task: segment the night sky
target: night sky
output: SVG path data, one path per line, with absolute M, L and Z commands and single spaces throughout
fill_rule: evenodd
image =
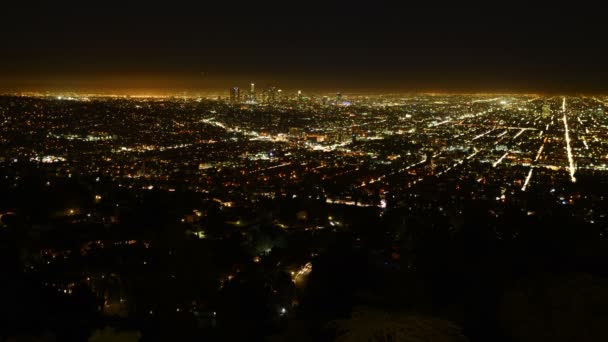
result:
M 112 90 L 154 89 L 199 91 L 225 89 L 232 85 L 246 86 L 251 80 L 262 86 L 274 84 L 287 89 L 365 91 L 408 91 L 582 93 L 608 93 L 608 45 L 605 38 L 608 31 L 603 11 L 570 3 L 568 8 L 558 6 L 538 8 L 505 2 L 494 8 L 488 7 L 394 6 L 382 1 L 346 2 L 330 5 L 303 1 L 271 3 L 250 1 L 246 6 L 239 2 L 224 1 L 225 5 L 210 5 L 203 1 L 196 6 L 170 1 L 160 5 L 148 4 L 128 5 L 103 1 L 97 5 L 49 3 L 45 5 L 4 4 L 0 19 L 2 38 L 0 48 L 0 88 L 14 90 Z

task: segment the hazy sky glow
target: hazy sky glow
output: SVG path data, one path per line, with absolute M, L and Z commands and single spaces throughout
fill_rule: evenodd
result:
M 355 3 L 336 5 L 301 4 L 297 9 L 287 3 L 225 6 L 168 4 L 160 5 L 115 5 L 104 2 L 96 7 L 71 6 L 67 4 L 33 5 L 6 4 L 0 16 L 0 27 L 4 35 L 0 64 L 0 88 L 18 90 L 96 90 L 168 89 L 175 91 L 215 91 L 235 84 L 244 86 L 254 79 L 259 85 L 276 84 L 287 89 L 336 89 L 378 91 L 415 91 L 434 90 L 457 91 L 576 92 L 607 93 L 608 64 L 604 62 L 607 50 L 602 37 L 605 32 L 601 11 L 576 9 L 511 7 L 498 12 L 491 8 L 446 8 L 392 7 L 380 0 L 363 7 Z

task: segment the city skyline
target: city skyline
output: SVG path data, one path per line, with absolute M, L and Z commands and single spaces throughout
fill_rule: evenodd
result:
M 300 341 L 585 342 L 608 341 L 608 78 L 605 10 L 575 3 L 546 6 L 509 2 L 480 5 L 337 1 L 321 3 L 302 1 L 134 2 L 7 2 L 0 13 L 0 269 L 0 341 Z
M 83 87 L 39 88 L 35 87 L 15 88 L 0 88 L 0 95 L 37 96 L 91 97 L 138 97 L 143 98 L 147 97 L 168 98 L 174 97 L 191 98 L 204 98 L 208 100 L 220 100 L 232 97 L 232 91 L 238 91 L 237 95 L 244 99 L 246 95 L 251 94 L 249 87 L 253 84 L 263 92 L 271 90 L 280 90 L 286 97 L 311 96 L 332 96 L 338 93 L 348 96 L 357 97 L 366 96 L 375 97 L 390 96 L 435 95 L 439 96 L 444 95 L 454 96 L 461 95 L 500 95 L 504 96 L 515 95 L 554 96 L 605 96 L 608 92 L 580 91 L 553 91 L 543 92 L 532 89 L 526 90 L 496 90 L 488 89 L 482 90 L 460 89 L 420 89 L 414 90 L 382 89 L 366 89 L 347 87 L 308 88 L 295 84 L 290 87 L 283 87 L 279 83 L 270 81 L 263 83 L 253 80 L 242 80 L 244 81 L 226 83 L 226 87 L 210 88 L 190 88 L 168 87 L 163 88 L 145 87 L 134 88 L 90 87 Z

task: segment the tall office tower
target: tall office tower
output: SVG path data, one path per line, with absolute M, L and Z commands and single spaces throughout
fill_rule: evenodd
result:
M 342 95 L 339 91 L 336 95 L 336 102 L 337 104 L 341 102 L 342 100 Z
M 256 101 L 255 84 L 256 83 L 251 83 L 250 90 L 250 100 L 254 102 Z
M 240 88 L 238 87 L 232 87 L 230 90 L 230 102 L 233 103 L 239 103 L 241 99 L 240 94 Z
M 300 90 L 298 90 L 297 95 L 297 100 L 300 101 L 302 100 L 302 91 Z

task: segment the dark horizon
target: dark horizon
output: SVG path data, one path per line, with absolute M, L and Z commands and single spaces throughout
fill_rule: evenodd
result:
M 608 93 L 608 67 L 603 59 L 607 51 L 602 41 L 603 28 L 600 12 L 589 8 L 526 8 L 514 6 L 495 10 L 489 7 L 466 8 L 396 7 L 381 1 L 371 6 L 346 5 L 304 6 L 292 8 L 278 4 L 221 6 L 213 5 L 159 7 L 154 5 L 90 6 L 49 5 L 27 6 L 12 4 L 1 14 L 0 27 L 5 34 L 4 51 L 0 56 L 0 89 L 39 91 L 80 91 L 84 89 L 171 89 L 175 91 L 217 91 L 254 81 L 261 86 L 272 84 L 288 89 L 322 89 L 327 91 L 357 89 L 367 91 L 406 91 L 548 93 L 568 94 L 587 93 L 599 94 Z

